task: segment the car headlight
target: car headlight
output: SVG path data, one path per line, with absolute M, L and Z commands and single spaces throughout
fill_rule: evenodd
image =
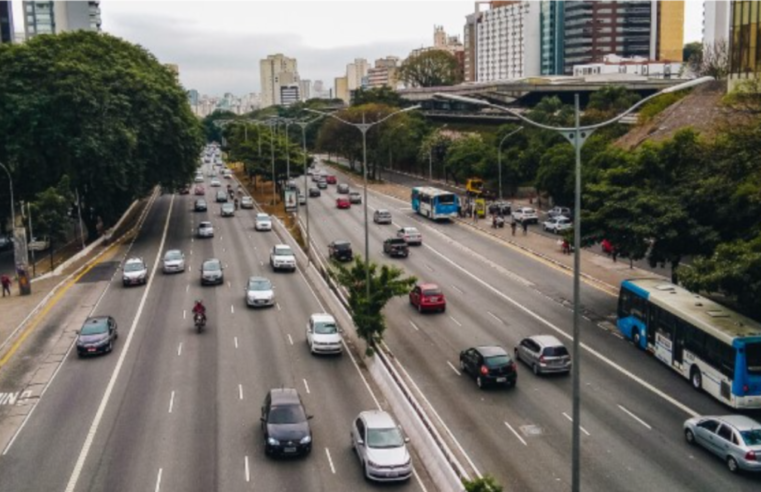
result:
M 300 440 L 300 444 L 310 444 L 312 440 L 310 435 L 306 436 Z
M 381 466 L 380 464 L 376 463 L 371 460 L 368 459 L 367 462 L 369 466 L 374 467 L 376 468 Z
M 267 440 L 267 444 L 269 445 L 276 446 L 280 445 L 280 442 L 276 439 L 269 437 Z

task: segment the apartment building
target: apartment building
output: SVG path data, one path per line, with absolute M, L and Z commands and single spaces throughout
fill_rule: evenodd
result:
M 704 2 L 703 35 L 703 41 L 704 45 L 715 45 L 717 42 L 729 40 L 731 3 L 729 0 L 709 0 Z
M 282 54 L 276 54 L 274 55 L 268 55 L 266 59 L 260 60 L 261 102 L 261 107 L 265 108 L 273 105 L 277 105 L 281 104 L 281 94 L 280 87 L 299 83 L 299 78 L 296 59 L 287 57 Z
M 515 79 L 540 75 L 540 14 L 541 4 L 537 2 L 516 1 L 514 2 L 492 2 L 491 9 L 483 12 L 477 25 L 476 42 L 476 78 L 478 82 Z
M 761 70 L 761 25 L 761 9 L 758 1 L 738 0 L 731 2 L 729 50 L 730 60 L 729 88 L 732 89 L 737 83 L 747 79 L 756 78 Z
M 367 80 L 367 88 L 375 88 L 387 86 L 396 89 L 398 82 L 398 69 L 400 65 L 400 61 L 399 57 L 393 56 L 387 56 L 387 57 L 375 60 L 373 68 L 368 69 Z
M 348 64 L 347 63 L 346 72 L 347 83 L 349 92 L 362 87 L 362 79 L 367 76 L 368 71 L 370 67 L 368 61 L 365 59 L 359 58 Z
M 12 1 L 0 1 L 0 43 L 13 43 L 15 34 L 14 29 L 12 6 Z
M 23 7 L 26 39 L 30 39 L 39 34 L 56 34 L 69 31 L 84 30 L 101 31 L 101 22 L 100 1 L 73 1 L 23 1 Z

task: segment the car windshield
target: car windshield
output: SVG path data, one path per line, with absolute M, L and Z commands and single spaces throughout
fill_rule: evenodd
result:
M 389 239 L 388 242 L 393 245 L 402 246 L 406 246 L 406 241 L 403 240 L 405 239 L 399 238 L 395 238 L 393 239 Z
M 220 264 L 218 260 L 210 260 L 212 261 L 208 261 L 203 264 L 203 270 L 206 271 L 217 271 L 221 269 Z
M 93 335 L 106 333 L 108 330 L 108 325 L 107 321 L 103 320 L 97 320 L 86 323 L 82 328 L 80 332 L 81 335 Z
M 747 369 L 748 373 L 755 374 L 761 374 L 761 343 L 748 343 L 745 348 L 747 365 Z
M 139 262 L 135 262 L 133 263 L 127 263 L 124 268 L 124 271 L 129 272 L 140 271 L 144 269 L 143 264 Z
M 530 208 L 524 208 L 523 211 L 524 214 L 534 214 L 536 213 L 534 209 Z
M 262 222 L 266 221 L 270 221 L 270 217 L 268 215 L 262 214 L 258 214 L 256 220 Z
M 401 433 L 398 428 L 387 428 L 383 429 L 367 429 L 367 446 L 371 448 L 396 448 L 404 445 L 404 440 Z
M 211 223 L 207 222 L 203 222 L 199 224 L 199 228 L 204 229 L 202 228 L 207 228 L 211 227 Z
M 337 333 L 337 328 L 335 322 L 331 321 L 326 321 L 322 322 L 316 322 L 314 325 L 314 332 L 317 334 L 333 334 Z
M 560 357 L 569 355 L 567 349 L 563 346 L 555 346 L 553 347 L 548 347 L 544 349 L 544 355 L 550 357 Z
M 284 246 L 286 247 L 276 247 L 275 250 L 275 255 L 278 256 L 291 256 L 293 255 L 290 247 Z
M 226 203 L 222 205 L 222 208 L 225 210 L 232 210 L 234 209 L 234 205 L 232 204 Z
M 270 411 L 268 421 L 269 424 L 292 424 L 304 422 L 306 418 L 303 408 L 299 405 L 291 404 L 289 405 L 285 405 L 273 406 Z
M 390 214 L 390 212 L 385 210 L 380 210 L 376 212 L 378 216 L 389 216 Z
M 248 288 L 249 291 L 264 291 L 271 290 L 272 286 L 269 280 L 265 279 L 254 279 L 250 280 L 249 279 Z
M 492 368 L 501 367 L 509 364 L 510 360 L 507 355 L 498 355 L 485 358 L 485 363 L 488 368 Z
M 334 246 L 336 250 L 342 251 L 346 251 L 351 249 L 351 247 L 350 243 L 335 243 Z
M 740 431 L 740 435 L 747 446 L 761 446 L 761 428 L 757 429 L 753 429 L 744 431 Z
M 182 254 L 177 250 L 172 250 L 167 252 L 165 256 L 165 260 L 178 260 L 182 258 Z
M 427 289 L 423 291 L 423 295 L 426 296 L 435 296 L 442 295 L 442 291 L 441 290 L 437 288 L 432 288 L 434 289 Z

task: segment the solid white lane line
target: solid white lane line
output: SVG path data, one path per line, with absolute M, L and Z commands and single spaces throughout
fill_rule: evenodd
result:
M 250 482 L 250 473 L 249 462 L 249 458 L 246 454 L 244 461 L 245 477 L 246 482 Z
M 89 430 L 69 479 L 65 492 L 74 492 L 83 467 L 98 428 L 101 421 L 120 372 L 137 328 L 151 287 L 160 261 L 160 256 L 165 244 L 167 233 L 175 196 L 173 195 L 171 199 L 161 240 L 154 262 L 154 266 L 143 294 L 134 319 L 115 367 L 92 422 Z
M 652 430 L 652 427 L 643 420 L 627 409 L 621 405 L 617 406 L 624 412 L 630 416 L 644 426 L 649 430 Z
M 172 413 L 173 409 L 173 405 L 175 396 L 175 391 L 172 391 L 171 393 L 169 406 L 168 411 L 168 413 Z
M 234 343 L 236 350 L 238 347 L 238 341 L 237 337 L 238 336 L 234 337 Z
M 325 449 L 326 453 L 332 473 L 335 474 L 336 472 L 331 455 L 328 448 L 326 447 Z
M 413 328 L 417 331 L 419 331 L 419 329 L 413 321 L 409 320 L 409 322 Z
M 182 350 L 182 343 L 179 343 L 177 354 L 179 356 L 181 356 Z
M 461 374 L 459 370 L 449 361 L 447 361 L 447 363 L 454 372 L 459 376 L 461 376 Z
M 159 468 L 156 482 L 155 491 L 156 492 L 160 492 L 161 482 L 163 470 L 162 468 Z
M 571 416 L 570 416 L 565 412 L 561 413 L 571 422 L 573 422 L 573 420 Z M 585 429 L 581 426 L 579 426 L 580 430 L 586 434 L 588 436 L 590 436 L 590 433 Z
M 243 400 L 243 393 L 242 384 L 239 384 L 239 399 L 242 400 Z
M 452 288 L 462 294 L 464 293 L 464 291 L 457 287 L 458 286 L 452 285 Z
M 234 314 L 234 305 L 231 305 L 231 314 Z
M 186 310 L 183 310 L 183 319 L 186 319 Z
M 304 385 L 308 394 L 311 393 L 306 379 L 303 379 Z
M 450 319 L 456 324 L 461 327 L 462 327 L 462 324 L 454 318 L 455 317 L 450 316 Z
M 290 345 L 293 345 L 294 343 L 292 338 L 290 334 L 287 335 Z
M 507 421 L 504 421 L 505 426 L 522 442 L 524 446 L 527 446 L 527 442 L 519 435 Z
M 504 324 L 504 321 L 494 314 L 492 312 L 488 311 L 487 312 L 487 313 L 499 322 L 503 324 Z

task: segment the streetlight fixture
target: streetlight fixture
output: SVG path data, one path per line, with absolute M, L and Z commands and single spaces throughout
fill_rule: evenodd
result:
M 616 122 L 659 95 L 681 91 L 714 80 L 713 77 L 701 77 L 664 89 L 641 100 L 619 115 L 600 123 L 584 126 L 580 126 L 579 94 L 575 94 L 574 102 L 575 110 L 575 123 L 573 127 L 553 127 L 536 122 L 508 108 L 474 98 L 452 94 L 437 93 L 433 97 L 441 99 L 449 99 L 454 101 L 493 108 L 508 113 L 526 123 L 539 128 L 558 132 L 574 146 L 575 152 L 574 249 L 573 292 L 573 340 L 572 357 L 574 361 L 572 368 L 573 390 L 572 441 L 572 492 L 580 492 L 580 361 L 580 241 L 581 220 L 580 216 L 581 202 L 581 148 L 594 131 Z
M 415 105 L 391 113 L 377 121 L 369 123 L 365 122 L 365 112 L 362 113 L 362 123 L 356 123 L 350 122 L 339 117 L 332 113 L 328 113 L 307 108 L 304 109 L 306 111 L 333 118 L 347 125 L 357 128 L 362 133 L 363 159 L 364 210 L 365 253 L 366 285 L 366 294 L 368 301 L 370 296 L 369 249 L 368 203 L 367 202 L 367 152 L 366 135 L 369 129 L 383 122 L 396 115 L 414 110 L 419 109 L 421 105 Z
M 501 153 L 501 149 L 504 142 L 507 138 L 521 131 L 525 127 L 520 127 L 506 135 L 502 138 L 499 144 L 498 151 L 498 178 L 499 182 L 498 186 L 499 198 L 501 202 L 503 200 L 502 183 L 502 174 Z
M 306 127 L 313 122 L 314 122 L 324 117 L 322 116 L 318 116 L 308 121 L 295 121 L 294 123 L 300 127 L 302 131 L 302 138 L 304 162 L 304 194 L 305 198 L 306 224 L 307 239 L 306 240 L 306 252 L 309 266 L 311 260 L 310 255 L 310 243 L 309 212 L 308 208 L 309 200 L 307 197 L 308 185 L 308 157 L 306 143 Z

